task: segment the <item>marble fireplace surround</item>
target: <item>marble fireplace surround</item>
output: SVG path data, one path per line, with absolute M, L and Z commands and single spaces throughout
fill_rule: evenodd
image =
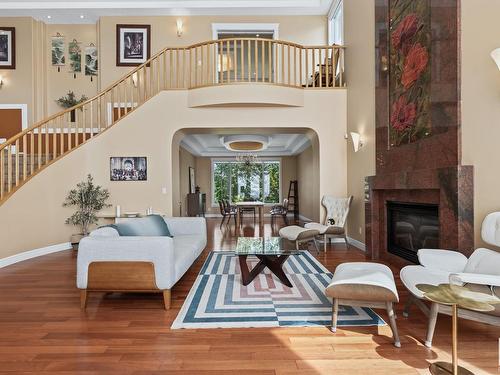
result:
M 366 178 L 367 198 L 365 206 L 366 234 L 366 250 L 371 259 L 394 259 L 395 255 L 388 253 L 387 248 L 387 202 L 438 204 L 439 208 L 440 238 L 440 249 L 457 249 L 469 256 L 474 246 L 473 229 L 473 168 L 469 166 L 460 166 L 446 168 L 421 170 L 408 173 L 397 173 L 370 177 Z
M 387 64 L 390 48 L 391 35 L 389 31 L 398 26 L 390 17 L 389 8 L 394 0 L 375 0 L 376 56 L 376 175 L 365 178 L 365 237 L 367 254 L 373 259 L 404 260 L 387 252 L 387 202 L 438 204 L 439 208 L 440 236 L 440 248 L 457 250 L 467 255 L 471 253 L 474 245 L 473 210 L 473 166 L 461 166 L 460 97 L 460 0 L 413 0 L 430 5 L 431 34 L 429 53 L 429 61 L 431 65 L 430 100 L 429 114 L 432 130 L 431 134 L 412 143 L 392 146 L 389 139 L 390 108 L 389 89 L 391 71 Z M 410 4 L 416 4 L 409 0 L 397 0 L 399 5 L 406 1 Z

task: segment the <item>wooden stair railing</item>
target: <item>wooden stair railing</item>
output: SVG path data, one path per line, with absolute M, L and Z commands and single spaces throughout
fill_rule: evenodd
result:
M 165 48 L 94 97 L 72 108 L 59 112 L 21 132 L 0 145 L 0 205 L 15 191 L 39 171 L 107 129 L 163 90 L 186 89 L 237 83 L 268 84 L 309 89 L 314 88 L 334 88 L 345 87 L 344 72 L 344 46 L 314 46 L 308 47 L 284 41 L 253 38 L 238 38 L 210 41 L 186 47 Z

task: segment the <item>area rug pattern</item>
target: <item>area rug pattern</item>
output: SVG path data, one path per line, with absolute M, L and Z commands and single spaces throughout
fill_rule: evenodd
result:
M 172 325 L 171 329 L 188 328 L 231 328 L 254 327 L 303 326 L 324 326 L 331 325 L 332 302 L 323 294 L 326 287 L 333 276 L 326 268 L 307 252 L 303 252 L 299 255 L 290 256 L 284 264 L 284 270 L 294 287 L 290 288 L 284 285 L 267 269 L 247 286 L 242 286 L 238 257 L 231 252 L 211 252 L 207 258 L 176 319 Z M 362 326 L 385 325 L 384 321 L 371 309 L 354 307 L 340 306 L 338 326 Z M 248 257 L 247 261 L 252 269 L 259 260 L 255 257 Z

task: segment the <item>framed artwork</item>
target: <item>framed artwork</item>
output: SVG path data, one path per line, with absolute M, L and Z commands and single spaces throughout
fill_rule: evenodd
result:
M 195 172 L 194 168 L 190 167 L 189 168 L 189 181 L 190 193 L 195 193 L 196 186 L 195 177 Z
M 52 66 L 60 67 L 65 65 L 65 39 L 63 35 L 62 37 L 59 33 L 51 38 L 51 60 Z
M 431 91 L 431 7 L 430 0 L 417 1 L 411 0 L 389 1 L 389 9 L 391 21 L 389 39 L 389 54 L 390 58 L 389 65 L 389 135 L 390 147 L 396 147 L 415 142 L 430 135 L 432 131 L 430 113 Z
M 15 38 L 15 27 L 0 27 L 0 69 L 15 69 L 16 63 Z
M 81 73 L 82 69 L 81 60 L 82 56 L 82 51 L 80 45 L 80 43 L 75 39 L 73 39 L 68 45 L 68 49 L 69 55 L 68 53 L 69 63 L 69 73 Z
M 85 75 L 88 76 L 97 76 L 98 68 L 98 56 L 97 47 L 92 44 L 86 47 L 85 48 Z
M 137 66 L 147 61 L 150 57 L 151 46 L 150 39 L 150 25 L 134 25 L 116 24 L 116 66 Z
M 147 157 L 110 157 L 110 181 L 147 181 Z

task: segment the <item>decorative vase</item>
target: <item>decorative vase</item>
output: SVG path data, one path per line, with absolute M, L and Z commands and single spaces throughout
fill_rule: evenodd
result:
M 82 239 L 85 237 L 83 234 L 73 234 L 72 236 L 71 234 L 70 242 L 74 248 L 77 247 L 77 246 L 81 240 Z

